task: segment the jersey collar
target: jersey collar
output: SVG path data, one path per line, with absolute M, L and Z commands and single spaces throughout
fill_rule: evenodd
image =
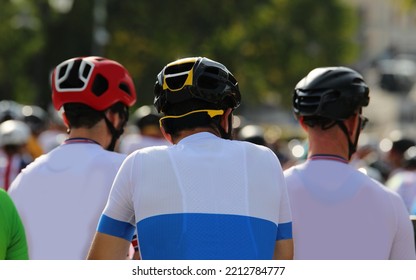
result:
M 87 143 L 100 145 L 99 143 L 94 140 L 88 138 L 76 137 L 74 138 L 69 138 L 65 140 L 63 144 L 70 144 L 83 143 Z
M 347 164 L 349 163 L 348 160 L 342 157 L 337 155 L 325 154 L 314 154 L 307 159 L 310 160 L 329 160 L 341 162 Z

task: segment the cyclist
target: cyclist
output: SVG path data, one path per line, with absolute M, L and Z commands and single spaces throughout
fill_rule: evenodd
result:
M 125 156 L 117 153 L 113 152 L 117 140 L 122 133 L 129 116 L 129 108 L 136 102 L 136 91 L 132 80 L 127 70 L 117 62 L 103 57 L 76 57 L 63 62 L 54 69 L 52 76 L 52 100 L 56 110 L 63 108 L 64 120 L 68 128 L 69 136 L 63 144 L 37 159 L 19 174 L 13 183 L 9 191 L 25 225 L 31 259 L 85 259 L 100 215 L 106 203 L 112 182 Z
M 101 218 L 89 255 L 89 259 L 118 259 L 125 255 L 136 224 L 141 259 L 268 259 L 277 258 L 288 259 L 292 258 L 291 219 L 283 173 L 279 161 L 273 152 L 268 148 L 243 141 L 230 141 L 233 110 L 240 105 L 241 97 L 237 81 L 229 70 L 222 64 L 204 57 L 190 57 L 177 60 L 164 67 L 157 77 L 154 104 L 158 111 L 164 114 L 160 121 L 164 136 L 174 145 L 145 148 L 132 153 L 123 164 L 114 182 L 108 203 Z
M 293 98 L 293 109 L 296 117 L 308 136 L 309 146 L 308 160 L 285 171 L 285 175 L 293 217 L 294 259 L 415 259 L 415 253 L 412 227 L 407 210 L 401 198 L 378 182 L 365 175 L 348 163 L 357 146 L 360 133 L 367 121 L 362 115 L 362 108 L 369 104 L 369 88 L 360 74 L 348 67 L 321 67 L 313 70 L 295 86 Z

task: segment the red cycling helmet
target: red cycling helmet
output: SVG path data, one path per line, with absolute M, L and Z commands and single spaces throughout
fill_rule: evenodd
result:
M 89 57 L 78 57 L 67 60 L 59 64 L 54 70 L 52 74 L 52 99 L 55 109 L 58 110 L 66 103 L 83 103 L 98 111 L 102 111 L 110 107 L 119 101 L 130 108 L 136 101 L 136 91 L 132 79 L 127 71 L 122 65 L 115 61 L 101 57 L 93 56 Z

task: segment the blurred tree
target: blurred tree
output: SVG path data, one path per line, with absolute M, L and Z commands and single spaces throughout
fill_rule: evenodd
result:
M 356 35 L 357 13 L 344 0 L 212 0 L 208 1 L 188 0 L 166 1 L 162 0 L 136 1 L 101 0 L 87 1 L 74 1 L 71 9 L 63 13 L 50 5 L 53 0 L 0 0 L 1 7 L 0 16 L 8 22 L 29 7 L 32 18 L 36 23 L 34 29 L 17 29 L 10 25 L 0 25 L 0 39 L 8 44 L 0 45 L 0 94 L 7 93 L 8 97 L 23 102 L 35 102 L 43 106 L 50 102 L 49 73 L 56 64 L 69 57 L 100 54 L 119 61 L 127 67 L 135 80 L 139 97 L 137 106 L 153 102 L 152 91 L 156 75 L 165 64 L 177 58 L 187 56 L 206 56 L 224 63 L 236 76 L 239 81 L 245 104 L 264 102 L 289 105 L 292 89 L 298 80 L 314 67 L 341 64 L 352 64 L 357 57 L 358 45 Z M 102 19 L 109 36 L 100 49 L 94 48 L 93 37 L 96 18 L 92 15 L 98 4 L 107 6 L 107 12 Z
M 41 25 L 38 12 L 35 5 L 28 1 L 14 1 L 0 0 L 0 18 L 2 23 L 0 27 L 0 93 L 1 99 L 15 99 L 31 101 L 33 100 L 35 83 L 27 67 L 29 63 L 42 49 L 44 45 L 42 35 L 40 31 Z
M 13 99 L 21 103 L 30 104 L 37 104 L 45 108 L 50 102 L 50 84 L 49 80 L 50 72 L 56 64 L 67 58 L 74 56 L 89 55 L 91 51 L 91 30 L 92 26 L 91 7 L 91 1 L 75 1 L 71 11 L 65 13 L 50 4 L 54 0 L 0 0 L 1 9 L 0 13 L 2 22 L 7 23 L 0 25 L 0 57 L 0 92 L 2 99 Z
M 197 55 L 210 57 L 226 64 L 239 80 L 245 103 L 263 102 L 269 100 L 274 103 L 282 103 L 288 105 L 291 97 L 291 90 L 298 80 L 312 68 L 323 65 L 352 64 L 357 57 L 358 46 L 355 39 L 357 16 L 353 8 L 338 0 L 260 0 L 256 1 L 246 0 L 213 0 L 209 1 L 187 0 L 168 1 L 155 0 L 151 1 L 109 1 L 108 27 L 112 37 L 107 49 L 107 55 L 118 59 L 124 63 L 133 74 L 138 88 L 140 102 L 149 104 L 152 100 L 152 89 L 156 75 L 163 65 L 178 57 Z
M 404 9 L 414 9 L 416 6 L 416 0 L 400 0 L 400 4 L 402 5 Z
M 55 66 L 64 60 L 78 56 L 86 56 L 91 54 L 92 35 L 92 1 L 74 1 L 71 10 L 65 11 L 51 5 L 49 0 L 37 0 L 36 3 L 41 15 L 43 29 L 42 31 L 44 38 L 44 47 L 38 54 L 31 64 L 33 72 L 38 74 L 37 95 L 36 102 L 46 107 L 51 102 L 50 77 L 51 72 Z

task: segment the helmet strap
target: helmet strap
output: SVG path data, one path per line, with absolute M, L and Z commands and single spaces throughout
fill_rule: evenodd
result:
M 358 140 L 360 132 L 361 122 L 357 127 L 356 132 L 356 136 L 354 140 L 354 142 L 352 142 L 348 132 L 348 130 L 346 126 L 343 121 L 339 121 L 339 119 L 336 123 L 341 129 L 344 133 L 348 141 L 348 160 L 350 160 L 352 156 L 356 151 L 358 143 Z
M 217 127 L 220 132 L 221 136 L 221 138 L 226 139 L 232 139 L 232 128 L 233 130 L 232 121 L 232 114 L 231 112 L 228 116 L 228 132 L 226 132 L 224 128 L 221 126 L 220 122 L 216 122 Z
M 124 113 L 120 112 L 120 115 L 124 115 L 123 118 L 121 128 L 117 130 L 111 122 L 110 122 L 105 114 L 103 111 L 104 119 L 108 128 L 109 129 L 112 136 L 111 142 L 110 143 L 106 150 L 110 151 L 114 151 L 116 142 L 124 132 L 124 127 L 128 120 L 128 113 L 127 111 L 123 111 L 123 112 Z M 126 115 L 127 113 L 127 117 Z

